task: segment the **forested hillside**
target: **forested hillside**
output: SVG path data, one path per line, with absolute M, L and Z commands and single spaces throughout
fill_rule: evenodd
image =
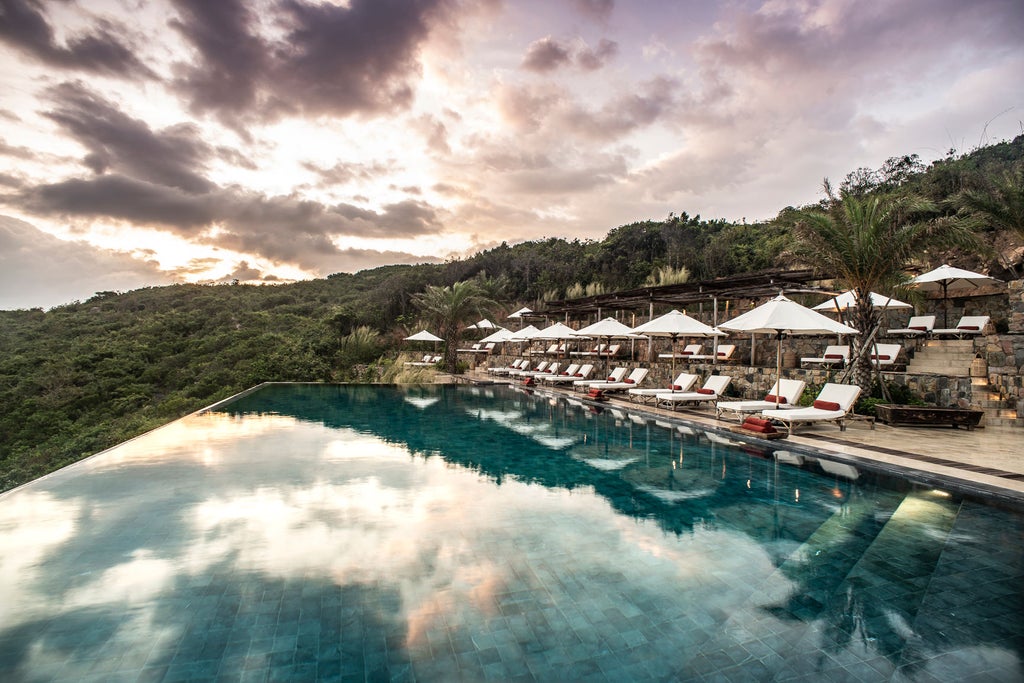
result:
M 788 207 L 771 223 L 737 224 L 682 214 L 617 227 L 601 241 L 550 239 L 496 247 L 462 260 L 441 264 L 388 267 L 277 286 L 221 285 L 175 285 L 121 293 L 102 292 L 87 300 L 48 310 L 0 311 L 0 490 L 8 489 L 265 380 L 360 381 L 359 370 L 378 359 L 385 364 L 418 320 L 413 297 L 427 287 L 478 278 L 493 296 L 512 305 L 543 306 L 543 301 L 659 283 L 659 273 L 684 271 L 699 280 L 788 264 Z M 963 217 L 962 191 L 987 187 L 1019 165 L 1024 157 L 1023 137 L 961 156 L 953 154 L 926 167 L 914 156 L 892 158 L 880 169 L 859 169 L 846 176 L 841 188 L 856 193 L 915 193 L 936 202 L 935 218 Z M 1008 246 L 1021 245 L 1024 220 L 1015 234 L 1011 215 L 1008 227 L 979 222 L 976 227 L 995 248 L 991 253 L 960 255 L 999 274 L 1015 265 Z

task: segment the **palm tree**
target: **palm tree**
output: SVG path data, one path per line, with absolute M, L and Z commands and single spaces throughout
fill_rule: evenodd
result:
M 905 271 L 912 261 L 929 247 L 948 244 L 972 247 L 974 240 L 970 228 L 961 222 L 945 219 L 920 220 L 936 210 L 933 204 L 921 198 L 875 194 L 859 195 L 843 192 L 837 195 L 826 179 L 824 186 L 826 199 L 821 208 L 795 211 L 793 227 L 796 240 L 795 253 L 821 272 L 834 277 L 855 293 L 857 302 L 850 324 L 861 332 L 853 342 L 853 381 L 867 393 L 871 388 L 873 371 L 870 354 L 881 320 L 881 312 L 871 306 L 870 297 L 872 290 L 889 296 L 908 281 Z
M 1014 233 L 1024 240 L 1024 163 L 1012 171 L 1007 171 L 999 178 L 993 180 L 981 188 L 965 190 L 957 196 L 956 201 L 960 208 L 960 214 L 966 214 L 967 220 L 977 227 L 992 227 Z M 1010 263 L 1011 270 L 1016 270 Z
M 437 326 L 438 334 L 445 342 L 444 361 L 445 369 L 453 374 L 456 370 L 458 336 L 465 326 L 475 318 L 485 315 L 495 302 L 487 296 L 475 281 L 462 281 L 446 287 L 430 285 L 422 292 L 412 297 L 423 316 Z

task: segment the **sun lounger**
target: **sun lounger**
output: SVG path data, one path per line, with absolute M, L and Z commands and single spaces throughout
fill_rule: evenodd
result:
M 529 365 L 512 371 L 508 374 L 513 377 L 519 377 L 529 373 L 540 373 L 545 371 L 549 367 L 550 363 L 549 361 L 541 361 L 536 366 L 531 369 Z
M 418 361 L 408 361 L 404 362 L 404 365 L 414 366 L 421 365 L 429 364 L 431 358 L 431 354 L 426 354 Z
M 796 425 L 827 422 L 833 422 L 839 425 L 841 431 L 845 431 L 845 422 L 848 416 L 861 392 L 859 386 L 834 383 L 826 383 L 819 393 L 812 407 L 797 408 L 790 410 L 765 410 L 761 412 L 762 417 L 781 423 L 786 426 L 788 432 L 793 433 Z
M 426 367 L 433 366 L 441 362 L 443 357 L 440 355 L 435 355 L 433 356 L 425 356 L 424 360 L 404 363 L 407 365 L 421 367 Z
M 683 350 L 677 353 L 667 353 L 659 354 L 659 359 L 670 359 L 674 357 L 677 358 L 687 359 L 695 356 L 701 354 L 702 348 L 702 344 L 689 344 L 684 347 Z
M 688 405 L 699 404 L 710 401 L 716 401 L 731 381 L 732 377 L 728 375 L 712 375 L 707 379 L 702 387 L 692 392 L 663 392 L 656 395 L 657 404 L 668 406 L 674 411 L 677 405 L 690 404 Z
M 763 400 L 723 401 L 716 402 L 716 416 L 721 418 L 723 412 L 735 413 L 743 421 L 744 415 L 756 413 L 771 409 L 790 409 L 799 407 L 799 401 L 807 384 L 804 380 L 786 379 L 781 379 L 774 384 Z
M 716 352 L 718 361 L 727 361 L 731 360 L 736 348 L 736 345 L 727 344 L 725 345 L 719 345 Z M 692 360 L 712 360 L 715 356 L 708 354 L 696 354 L 690 357 Z
M 468 348 L 458 348 L 456 353 L 471 353 L 479 351 L 482 347 L 482 344 L 477 343 Z
M 849 361 L 850 349 L 850 345 L 829 345 L 825 350 L 821 357 L 802 357 L 800 360 L 802 365 L 815 365 L 827 367 L 842 367 Z
M 619 356 L 621 352 L 621 344 L 611 344 L 597 354 L 604 358 L 613 358 Z
M 880 368 L 889 367 L 895 365 L 898 357 L 903 348 L 901 344 L 877 344 L 871 351 L 871 359 L 873 364 Z
M 508 374 L 513 370 L 517 370 L 525 368 L 529 364 L 529 360 L 525 359 L 517 359 L 507 366 L 501 367 L 488 368 L 487 371 L 490 373 L 499 375 Z
M 547 367 L 541 370 L 537 370 L 521 371 L 517 376 L 521 378 L 534 378 L 540 375 L 553 375 L 558 373 L 560 365 L 560 363 L 556 361 L 547 365 Z
M 643 382 L 649 372 L 648 368 L 636 368 L 628 376 L 619 382 L 607 382 L 597 388 L 604 392 L 623 391 L 636 387 Z M 592 384 L 589 388 L 593 389 L 595 388 Z
M 588 380 L 594 368 L 593 364 L 584 364 L 570 374 L 561 374 L 550 376 L 540 376 L 539 378 L 542 383 L 553 384 L 557 384 Z
M 936 316 L 932 315 L 910 317 L 906 328 L 895 328 L 886 330 L 888 335 L 896 336 L 919 337 L 926 336 L 932 332 L 935 324 Z
M 611 372 L 605 380 L 578 380 L 573 383 L 574 388 L 583 391 L 587 391 L 592 385 L 598 388 L 602 385 L 620 382 L 627 372 L 627 368 L 623 367 L 618 367 Z
M 990 316 L 963 316 L 958 322 L 955 328 L 932 329 L 933 336 L 954 336 L 961 339 L 966 337 L 975 336 L 982 334 L 990 319 Z
M 574 375 L 581 365 L 577 363 L 570 364 L 565 370 L 559 370 L 556 362 L 545 371 L 546 372 L 536 374 L 533 376 L 535 380 L 542 381 L 547 378 L 557 376 L 570 376 Z
M 680 392 L 689 391 L 698 379 L 697 375 L 684 372 L 679 374 L 667 388 L 631 388 L 627 390 L 627 398 L 631 401 L 645 403 L 649 401 L 654 401 L 656 395 L 667 391 L 678 391 Z

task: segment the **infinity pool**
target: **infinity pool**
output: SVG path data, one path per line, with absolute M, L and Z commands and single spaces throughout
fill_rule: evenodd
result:
M 788 449 L 785 442 L 757 445 L 729 443 L 722 435 L 511 388 L 273 385 L 174 423 L 0 497 L 0 681 L 367 680 L 443 681 L 524 680 L 1024 680 L 1024 516 Z

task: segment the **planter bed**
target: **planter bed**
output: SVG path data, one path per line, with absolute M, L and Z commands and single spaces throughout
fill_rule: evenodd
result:
M 886 424 L 893 425 L 918 426 L 951 426 L 955 428 L 963 426 L 972 431 L 979 423 L 983 414 L 983 410 L 910 405 L 880 404 L 875 406 L 877 419 Z

